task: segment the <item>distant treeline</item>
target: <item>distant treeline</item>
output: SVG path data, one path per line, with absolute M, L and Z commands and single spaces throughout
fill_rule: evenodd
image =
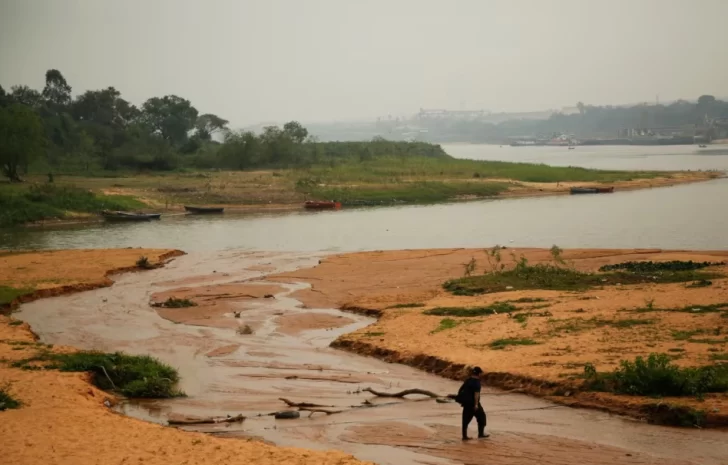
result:
M 113 87 L 99 90 L 89 90 L 73 98 L 71 86 L 60 72 L 52 69 L 46 72 L 44 88 L 40 91 L 21 85 L 11 87 L 9 92 L 0 86 L 0 169 L 3 176 L 18 182 L 21 174 L 31 168 L 35 171 L 74 173 L 122 170 L 173 170 L 181 167 L 234 169 L 275 168 L 306 166 L 323 163 L 334 163 L 339 159 L 365 160 L 380 156 L 409 156 L 448 157 L 439 146 L 423 143 L 390 142 L 382 139 L 356 143 L 322 143 L 309 136 L 308 131 L 297 122 L 290 122 L 281 127 L 265 127 L 261 134 L 244 131 L 229 131 L 227 120 L 210 113 L 200 114 L 190 101 L 175 95 L 148 98 L 139 108 L 122 98 L 120 92 Z
M 496 123 L 480 121 L 433 120 L 416 122 L 428 130 L 429 140 L 480 142 L 505 142 L 508 138 L 529 135 L 549 135 L 555 133 L 574 134 L 578 137 L 617 137 L 619 130 L 634 128 L 653 128 L 686 126 L 709 127 L 709 121 L 716 118 L 728 118 L 728 102 L 718 100 L 710 95 L 702 95 L 695 104 L 682 100 L 666 105 L 639 105 L 628 107 L 586 105 L 580 102 L 576 105 L 579 111 L 572 114 L 554 113 L 547 119 L 513 120 Z M 712 129 L 707 135 L 709 139 L 717 137 Z

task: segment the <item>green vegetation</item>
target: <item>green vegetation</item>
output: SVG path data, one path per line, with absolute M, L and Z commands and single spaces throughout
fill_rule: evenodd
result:
M 648 416 L 648 421 L 653 424 L 687 427 L 701 427 L 705 425 L 706 417 L 706 411 L 693 408 L 692 407 L 659 402 L 646 406 L 644 409 Z
M 486 293 L 533 289 L 562 290 L 580 291 L 595 287 L 620 284 L 665 283 L 684 282 L 717 277 L 717 274 L 690 270 L 641 272 L 627 272 L 621 271 L 606 273 L 585 273 L 573 269 L 551 264 L 543 264 L 529 265 L 525 258 L 521 258 L 513 269 L 491 272 L 483 275 L 459 278 L 448 281 L 442 287 L 456 295 L 477 295 Z
M 166 398 L 184 396 L 175 386 L 179 379 L 177 371 L 173 368 L 149 356 L 135 356 L 118 352 L 114 353 L 106 353 L 91 351 L 85 351 L 67 354 L 56 354 L 44 351 L 29 359 L 12 363 L 16 367 L 34 369 L 38 367 L 34 362 L 46 362 L 45 369 L 55 369 L 71 372 L 92 372 L 94 384 L 103 390 L 113 390 L 131 398 Z
M 516 322 L 523 324 L 527 322 L 528 318 L 533 317 L 549 317 L 553 316 L 551 312 L 545 311 L 547 312 L 526 312 L 514 314 L 512 317 Z
M 53 184 L 38 184 L 26 185 L 22 184 L 8 185 L 0 185 L 0 227 L 9 226 L 47 219 L 68 217 L 68 212 L 76 212 L 97 213 L 103 210 L 131 210 L 144 207 L 144 204 L 128 196 L 110 196 L 93 193 L 87 190 L 69 186 L 57 186 Z
M 15 288 L 7 286 L 0 285 L 0 306 L 5 305 L 12 303 L 15 299 L 23 295 L 31 293 L 35 289 L 29 288 Z
M 21 320 L 13 320 L 8 323 L 11 326 L 19 326 L 23 324 L 23 321 Z
M 523 298 L 521 298 L 514 300 L 510 300 L 506 302 L 517 303 L 533 303 L 546 302 L 546 299 L 540 298 L 521 297 Z
M 503 339 L 498 339 L 489 343 L 488 345 L 491 349 L 496 350 L 501 350 L 508 346 L 531 345 L 536 345 L 540 343 L 529 338 L 505 338 Z
M 386 333 L 382 332 L 366 332 L 362 335 L 365 337 L 377 337 L 382 336 Z
M 595 317 L 590 319 L 576 318 L 572 318 L 557 320 L 552 320 L 548 322 L 554 325 L 551 330 L 552 334 L 563 332 L 570 333 L 575 333 L 603 327 L 612 327 L 618 329 L 624 329 L 631 328 L 635 326 L 640 326 L 653 324 L 655 320 L 626 319 L 614 320 L 607 320 Z
M 445 318 L 440 321 L 439 325 L 436 329 L 431 332 L 431 334 L 437 333 L 448 329 L 452 329 L 458 326 L 460 323 L 459 321 L 448 318 Z
M 518 309 L 513 305 L 506 302 L 497 302 L 487 306 L 475 307 L 439 307 L 423 311 L 423 313 L 427 315 L 447 316 L 468 317 L 474 317 L 491 315 L 495 314 L 510 313 Z
M 413 308 L 418 308 L 423 307 L 426 305 L 422 303 L 404 303 L 402 304 L 398 304 L 387 307 L 387 309 L 394 309 Z
M 626 262 L 610 265 L 605 265 L 600 267 L 599 271 L 606 271 L 623 270 L 635 273 L 645 273 L 661 271 L 685 271 L 696 270 L 714 266 L 720 266 L 725 265 L 725 262 L 706 262 L 682 261 L 675 260 L 664 262 L 654 262 L 650 261 L 644 262 Z
M 696 314 L 709 313 L 719 313 L 728 310 L 728 302 L 704 305 L 691 305 L 683 307 L 667 308 L 661 308 L 650 306 L 634 309 L 636 310 L 630 310 L 637 313 L 656 312 L 679 312 Z
M 620 367 L 611 373 L 598 373 L 593 365 L 588 364 L 584 369 L 586 379 L 586 387 L 595 390 L 631 395 L 654 396 L 701 396 L 706 393 L 728 391 L 728 366 L 720 365 L 692 368 L 682 368 L 673 364 L 670 355 L 652 353 L 648 358 L 638 357 L 633 361 L 620 361 Z
M 11 409 L 16 409 L 20 407 L 21 403 L 10 395 L 9 390 L 9 384 L 4 386 L 0 387 L 0 411 Z
M 698 329 L 694 330 L 672 330 L 671 334 L 674 340 L 689 341 L 693 336 L 701 334 L 705 334 L 707 331 L 703 329 Z
M 140 257 L 135 263 L 136 266 L 143 269 L 150 269 L 154 268 L 154 265 L 149 261 L 148 257 L 144 256 L 140 256 Z
M 728 361 L 728 353 L 715 353 L 711 354 L 711 360 L 718 361 Z
M 181 299 L 173 297 L 169 297 L 166 301 L 154 304 L 153 306 L 157 307 L 172 308 L 178 308 L 193 307 L 198 304 L 191 300 L 185 298 Z

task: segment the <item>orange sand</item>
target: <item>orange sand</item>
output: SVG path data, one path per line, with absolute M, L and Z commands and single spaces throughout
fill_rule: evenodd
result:
M 409 364 L 450 376 L 460 376 L 456 366 L 479 365 L 504 387 L 519 387 L 540 395 L 569 394 L 560 401 L 618 410 L 633 409 L 655 400 L 584 392 L 576 394 L 581 381 L 574 376 L 581 374 L 586 363 L 593 363 L 599 371 L 613 370 L 621 360 L 656 352 L 672 354 L 680 366 L 710 365 L 714 356 L 728 353 L 728 320 L 719 313 L 696 314 L 672 312 L 635 313 L 629 311 L 652 304 L 656 309 L 728 302 L 728 280 L 714 280 L 711 287 L 686 288 L 684 284 L 609 286 L 584 292 L 571 292 L 536 290 L 495 293 L 479 296 L 454 296 L 442 289 L 441 284 L 448 279 L 462 276 L 464 264 L 474 257 L 481 273 L 489 266 L 483 250 L 455 249 L 356 253 L 328 258 L 315 268 L 277 275 L 270 280 L 301 280 L 310 282 L 313 288 L 297 292 L 296 297 L 309 306 L 337 306 L 379 316 L 378 323 L 339 338 L 334 345 L 364 354 L 371 354 L 390 360 Z M 728 252 L 643 251 L 625 250 L 567 250 L 562 256 L 578 270 L 595 271 L 602 265 L 627 261 L 691 260 L 717 262 L 728 261 Z M 424 309 L 443 306 L 466 307 L 484 305 L 522 298 L 543 298 L 545 302 L 515 303 L 520 312 L 534 312 L 523 324 L 505 314 L 471 318 L 447 317 L 424 315 Z M 728 395 L 708 395 L 705 402 L 687 398 L 665 400 L 671 402 L 690 405 L 709 412 L 709 420 L 728 423 Z M 531 338 L 538 344 L 509 346 L 502 350 L 491 349 L 487 343 L 504 338 Z M 552 258 L 547 250 L 519 249 L 531 263 L 548 261 Z M 595 324 L 593 319 L 614 322 L 626 319 L 649 320 L 647 324 L 622 327 Z M 694 337 L 697 342 L 675 338 L 672 331 L 703 331 Z M 444 318 L 455 320 L 456 327 L 435 332 Z M 404 303 L 423 303 L 421 308 L 387 308 Z M 510 265 L 509 250 L 504 250 L 504 261 Z M 728 265 L 714 270 L 728 275 Z
M 284 315 L 277 318 L 276 322 L 280 331 L 285 334 L 294 335 L 304 331 L 315 329 L 321 329 L 336 328 L 353 323 L 353 319 L 333 315 L 317 313 L 300 313 L 296 314 Z

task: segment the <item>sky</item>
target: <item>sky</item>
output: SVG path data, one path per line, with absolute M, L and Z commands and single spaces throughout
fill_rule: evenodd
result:
M 694 99 L 703 94 L 728 96 L 728 63 L 725 53 L 728 42 L 728 0 L 224 0 L 0 0 L 0 84 L 6 89 L 21 83 L 42 90 L 45 71 L 54 67 L 63 73 L 75 93 L 113 86 L 137 106 L 150 97 L 175 94 L 191 100 L 200 113 L 213 113 L 231 121 L 231 126 L 294 120 L 309 122 L 410 115 L 422 108 L 481 109 L 492 111 L 536 111 L 573 106 L 579 101 L 592 104 L 619 104 L 682 98 Z

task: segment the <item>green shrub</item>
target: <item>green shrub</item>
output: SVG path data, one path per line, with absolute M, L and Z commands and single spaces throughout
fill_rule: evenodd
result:
M 387 309 L 395 309 L 412 308 L 416 308 L 423 307 L 426 305 L 423 303 L 405 303 L 401 304 L 398 304 L 387 307 Z
M 4 385 L 6 386 L 0 387 L 0 411 L 11 409 L 16 409 L 20 407 L 21 403 L 9 394 L 9 385 Z
M 498 339 L 491 342 L 487 345 L 492 349 L 497 350 L 503 349 L 508 346 L 519 345 L 536 345 L 540 343 L 529 338 L 504 338 L 502 339 Z
M 437 333 L 448 329 L 452 329 L 458 326 L 460 322 L 449 318 L 446 318 L 441 320 L 439 326 L 434 330 L 430 333 Z
M 470 317 L 484 316 L 512 312 L 518 309 L 513 305 L 506 302 L 497 302 L 487 306 L 477 307 L 439 307 L 423 311 L 426 315 L 447 316 Z
M 181 299 L 173 297 L 169 297 L 166 301 L 152 305 L 156 307 L 173 308 L 178 308 L 193 307 L 198 304 L 191 300 L 185 298 Z
M 660 271 L 687 271 L 696 270 L 713 266 L 720 266 L 725 265 L 725 262 L 707 262 L 681 261 L 675 260 L 664 262 L 654 262 L 650 261 L 644 262 L 636 262 L 632 261 L 609 265 L 605 265 L 599 268 L 599 271 L 606 271 L 623 270 L 635 273 L 646 273 Z

